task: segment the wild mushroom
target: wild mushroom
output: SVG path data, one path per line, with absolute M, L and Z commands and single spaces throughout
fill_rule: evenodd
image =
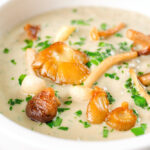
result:
M 129 71 L 134 84 L 135 84 L 135 86 L 140 95 L 144 97 L 146 100 L 149 105 L 150 103 L 150 95 L 148 94 L 147 93 L 140 83 L 136 74 L 134 70 L 134 69 L 131 68 Z
M 66 43 L 60 42 L 56 42 L 46 49 L 42 51 L 37 54 L 33 63 L 32 66 L 37 75 L 42 75 L 40 76 L 46 77 L 50 79 L 56 83 L 61 84 L 76 84 L 78 85 L 82 83 L 87 77 L 89 73 L 89 70 L 85 64 L 86 63 L 88 62 L 88 57 L 84 53 L 74 50 L 70 47 L 65 44 Z
M 42 79 L 36 76 L 36 75 L 32 68 L 32 64 L 35 58 L 35 55 L 36 53 L 34 49 L 32 49 L 30 48 L 26 50 L 26 63 L 28 74 L 25 78 L 22 83 L 21 88 L 23 91 L 24 92 L 28 94 L 36 94 L 40 92 L 41 91 L 46 88 L 46 82 Z
M 55 42 L 60 42 L 61 41 L 62 42 L 68 39 L 69 36 L 74 32 L 76 28 L 72 26 L 63 26 L 56 35 L 56 37 L 54 41 Z
M 123 102 L 121 106 L 122 107 L 119 107 L 111 111 L 106 118 L 106 124 L 112 128 L 120 131 L 125 131 L 129 130 L 133 127 L 134 127 L 135 124 L 137 119 L 136 115 L 132 112 L 134 111 L 128 108 L 128 104 L 127 102 Z
M 31 120 L 43 122 L 48 122 L 50 121 L 56 116 L 57 112 L 57 108 L 60 104 L 60 103 L 56 96 L 55 97 L 55 93 L 53 89 L 51 88 L 47 88 L 45 89 L 40 92 L 29 101 L 28 102 L 27 106 L 26 107 L 26 113 L 27 115 Z
M 143 85 L 145 86 L 149 86 L 150 84 L 150 73 L 145 73 L 147 74 L 144 74 L 138 77 L 138 78 Z
M 109 111 L 108 109 L 109 101 L 108 101 L 106 92 L 102 89 L 98 87 L 95 87 L 93 91 L 92 92 L 92 97 L 87 107 L 87 113 L 86 111 L 87 116 L 87 120 L 91 123 L 95 124 L 99 124 L 103 122 L 105 119 Z
M 95 27 L 94 26 L 90 32 L 90 36 L 92 40 L 99 40 L 100 37 L 102 37 L 106 38 L 114 34 L 119 31 L 126 26 L 125 25 L 124 23 L 120 23 L 120 24 L 112 28 L 105 31 L 97 31 L 99 30 Z

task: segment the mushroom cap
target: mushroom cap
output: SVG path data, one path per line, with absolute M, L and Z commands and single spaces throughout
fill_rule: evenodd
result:
M 89 74 L 89 70 L 85 64 L 88 62 L 88 57 L 82 52 L 75 50 L 74 50 L 62 42 L 57 42 L 53 44 L 48 48 L 40 52 L 36 55 L 35 60 L 32 65 L 33 68 L 37 75 L 38 75 L 49 78 L 53 81 L 59 84 L 80 84 L 86 79 Z

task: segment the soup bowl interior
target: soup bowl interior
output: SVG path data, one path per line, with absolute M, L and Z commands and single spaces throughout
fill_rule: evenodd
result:
M 34 132 L 22 127 L 11 121 L 1 114 L 0 115 L 0 137 L 1 141 L 0 148 L 3 149 L 7 149 L 11 148 L 20 149 L 20 147 L 25 150 L 26 149 L 36 149 L 36 150 L 52 148 L 59 149 L 57 148 L 64 149 L 81 149 L 81 148 L 85 149 L 102 148 L 109 149 L 113 147 L 116 149 L 141 149 L 147 148 L 150 146 L 149 142 L 150 134 L 144 135 L 139 137 L 121 140 L 103 142 L 99 141 L 98 142 L 82 141 L 78 141 L 66 140 L 53 137 Z M 150 2 L 147 0 L 141 0 L 137 1 L 133 0 L 103 0 L 64 0 L 5 0 L 1 0 L 0 5 L 0 36 L 1 36 L 18 24 L 27 19 L 40 14 L 46 12 L 50 10 L 68 7 L 89 6 L 103 6 L 123 9 L 135 11 L 142 13 L 149 16 L 150 15 L 149 4 Z M 64 18 L 65 20 L 65 15 Z

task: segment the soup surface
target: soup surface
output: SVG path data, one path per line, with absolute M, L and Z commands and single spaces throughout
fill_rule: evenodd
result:
M 45 134 L 57 137 L 79 140 L 108 140 L 132 137 L 136 136 L 130 131 L 121 131 L 113 130 L 104 122 L 101 124 L 96 125 L 87 123 L 86 112 L 88 103 L 90 98 L 80 102 L 81 91 L 76 89 L 76 86 L 68 85 L 59 85 L 49 80 L 46 80 L 48 85 L 53 87 L 57 96 L 59 96 L 61 103 L 60 108 L 70 108 L 68 109 L 62 109 L 63 112 L 59 112 L 56 119 L 58 124 L 51 128 L 48 124 L 35 122 L 31 120 L 26 116 L 25 109 L 27 103 L 26 99 L 28 95 L 23 93 L 18 82 L 18 78 L 23 74 L 27 74 L 25 62 L 25 50 L 22 49 L 27 46 L 31 47 L 33 46 L 37 51 L 47 45 L 52 44 L 58 31 L 62 26 L 71 25 L 76 27 L 76 31 L 64 42 L 75 49 L 79 49 L 82 51 L 88 51 L 102 53 L 107 56 L 130 51 L 132 42 L 126 38 L 126 31 L 130 28 L 148 34 L 150 30 L 150 18 L 134 12 L 129 12 L 117 9 L 97 7 L 81 7 L 77 8 L 71 8 L 56 10 L 33 18 L 16 27 L 0 39 L 0 112 L 7 117 L 21 125 L 32 130 Z M 139 127 L 142 123 L 147 126 L 145 133 L 150 132 L 150 112 L 146 106 L 146 108 L 142 108 L 136 105 L 128 90 L 125 86 L 126 82 L 130 77 L 129 68 L 135 68 L 139 74 L 148 73 L 150 70 L 150 56 L 141 56 L 136 59 L 116 65 L 109 69 L 95 84 L 102 88 L 111 94 L 114 102 L 110 106 L 110 110 L 120 106 L 123 101 L 129 102 L 129 107 L 134 110 L 139 114 L 137 123 L 135 127 Z M 106 39 L 101 39 L 97 41 L 92 41 L 89 35 L 91 28 L 95 26 L 101 31 L 119 24 L 120 22 L 124 22 L 127 26 L 117 33 Z M 27 23 L 36 25 L 40 25 L 41 28 L 38 40 L 28 43 L 24 42 L 26 38 L 24 28 Z M 96 61 L 95 56 L 89 56 L 91 64 L 90 70 L 92 71 L 100 62 Z M 10 99 L 15 100 L 15 99 L 24 100 L 24 101 L 15 102 L 18 104 L 12 104 Z M 71 98 L 70 94 L 71 89 L 75 94 Z M 67 128 L 60 129 L 60 126 Z M 41 42 L 44 44 L 37 44 Z

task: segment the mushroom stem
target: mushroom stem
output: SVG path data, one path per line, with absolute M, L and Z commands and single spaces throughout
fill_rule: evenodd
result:
M 23 81 L 21 87 L 24 92 L 28 94 L 36 94 L 46 88 L 46 82 L 42 79 L 38 77 L 37 77 L 32 68 L 32 64 L 35 58 L 35 55 L 36 53 L 34 49 L 27 49 L 26 52 L 26 65 L 28 73 L 28 74 Z
M 72 33 L 73 32 L 75 31 L 75 27 L 71 26 L 63 26 L 59 31 L 56 36 L 55 41 L 55 42 L 62 41 L 62 42 L 68 39 L 68 38 Z
M 95 70 L 93 70 L 84 83 L 85 88 L 86 87 L 90 87 L 88 88 L 92 87 L 93 83 L 97 81 L 106 71 L 114 65 L 115 65 L 121 62 L 130 60 L 136 58 L 138 56 L 137 52 L 133 51 L 125 53 L 124 53 L 113 56 L 111 56 L 107 58 L 101 63 L 99 65 Z
M 131 68 L 129 71 L 132 79 L 135 85 L 135 86 L 137 89 L 140 95 L 144 97 L 149 105 L 150 103 L 150 97 L 140 83 L 136 74 L 134 70 L 134 69 Z

